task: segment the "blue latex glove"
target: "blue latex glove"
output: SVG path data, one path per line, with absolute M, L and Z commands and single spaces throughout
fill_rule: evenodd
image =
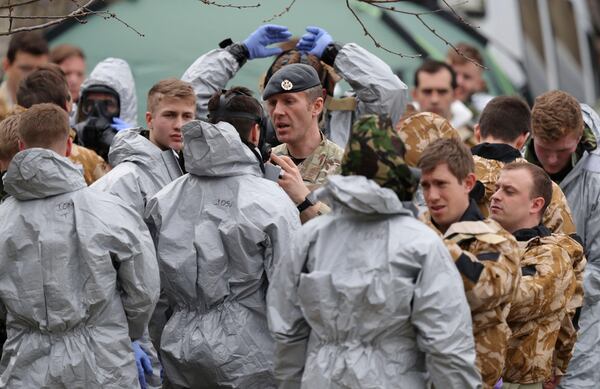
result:
M 321 58 L 323 52 L 328 45 L 333 42 L 333 39 L 329 33 L 323 29 L 313 26 L 308 26 L 306 29 L 307 33 L 303 35 L 299 41 L 296 46 L 298 50 L 303 51 Z
M 142 389 L 147 389 L 145 374 L 151 375 L 153 373 L 151 360 L 146 353 L 142 348 L 136 340 L 132 344 L 135 357 L 136 365 L 138 372 L 138 377 L 140 385 Z
M 119 132 L 119 131 L 132 128 L 134 126 L 132 126 L 121 119 L 117 117 L 112 118 L 112 122 L 111 127 L 112 127 Z
M 503 385 L 503 381 L 501 377 L 498 382 L 494 385 L 493 389 L 501 389 Z
M 268 24 L 261 26 L 246 38 L 243 42 L 249 53 L 249 59 L 262 58 L 280 54 L 283 50 L 278 47 L 269 48 L 268 46 L 275 43 L 287 41 L 292 35 L 285 26 Z

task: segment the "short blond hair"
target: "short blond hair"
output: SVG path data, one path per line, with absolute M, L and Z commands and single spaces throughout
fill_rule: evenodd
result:
M 194 91 L 192 87 L 189 83 L 173 78 L 168 78 L 160 81 L 153 86 L 148 93 L 147 102 L 147 112 L 154 112 L 162 100 L 166 98 L 175 98 L 189 101 L 194 107 L 196 103 L 196 99 Z
M 532 135 L 548 141 L 555 141 L 561 139 L 566 136 L 572 134 L 579 136 L 583 135 L 584 124 L 581 110 L 579 102 L 571 95 L 563 91 L 558 90 L 554 90 L 545 93 L 537 97 L 531 113 L 532 119 Z
M 27 148 L 35 147 L 46 148 L 51 148 L 59 142 L 66 141 L 69 136 L 70 128 L 68 115 L 66 111 L 55 104 L 48 103 L 34 105 L 26 111 L 21 114 L 18 127 L 19 137 Z
M 10 161 L 19 150 L 18 142 L 19 138 L 19 133 L 18 129 L 20 118 L 19 113 L 10 115 L 0 122 L 0 160 L 6 161 Z

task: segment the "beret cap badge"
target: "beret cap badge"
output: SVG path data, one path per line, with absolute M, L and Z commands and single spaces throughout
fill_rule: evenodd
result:
M 286 79 L 281 82 L 281 88 L 284 90 L 288 91 L 292 89 L 293 87 L 293 85 L 291 81 Z

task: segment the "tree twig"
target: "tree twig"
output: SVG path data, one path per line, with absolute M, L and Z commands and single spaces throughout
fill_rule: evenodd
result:
M 359 23 L 362 28 L 365 35 L 371 39 L 376 47 L 381 49 L 389 53 L 397 55 L 404 58 L 417 58 L 421 56 L 419 54 L 411 55 L 405 54 L 391 50 L 380 44 L 375 38 L 368 30 L 363 22 L 351 6 L 349 2 L 351 0 L 345 0 L 346 6 L 350 11 L 355 19 Z
M 274 15 L 267 19 L 263 20 L 263 23 L 267 23 L 272 21 L 273 20 L 282 16 L 286 13 L 290 11 L 290 10 L 293 6 L 295 4 L 296 0 L 292 0 L 290 4 L 286 7 L 285 6 L 284 10 L 279 13 Z
M 216 1 L 210 0 L 198 0 L 201 2 L 207 5 L 215 6 L 217 7 L 232 8 L 242 9 L 249 8 L 255 8 L 260 7 L 260 3 L 249 5 L 243 5 L 227 3 L 220 3 Z

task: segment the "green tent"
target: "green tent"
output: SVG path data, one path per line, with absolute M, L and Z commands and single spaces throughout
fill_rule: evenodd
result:
M 271 0 L 227 0 L 218 2 L 251 5 L 260 1 L 260 7 L 241 9 L 208 5 L 196 0 L 123 0 L 110 5 L 109 10 L 145 35 L 142 37 L 116 20 L 92 17 L 84 24 L 72 23 L 58 28 L 48 34 L 52 46 L 64 43 L 74 44 L 84 48 L 87 58 L 89 72 L 97 62 L 107 57 L 119 57 L 128 61 L 133 70 L 136 81 L 140 124 L 143 120 L 146 93 L 155 82 L 166 77 L 180 77 L 188 66 L 200 55 L 218 46 L 219 42 L 229 37 L 234 41 L 241 41 L 266 20 L 281 13 L 290 2 Z M 355 42 L 376 54 L 385 61 L 410 85 L 412 81 L 412 72 L 422 62 L 420 58 L 403 58 L 376 47 L 347 8 L 344 0 L 297 0 L 290 11 L 270 22 L 285 25 L 296 35 L 302 35 L 307 24 L 323 27 L 340 43 Z M 430 33 L 419 28 L 418 21 L 412 16 L 390 14 L 363 3 L 351 2 L 353 8 L 379 43 L 390 50 L 407 54 L 420 53 L 437 57 L 445 51 L 439 46 L 444 44 Z M 258 81 L 273 59 L 261 59 L 248 62 L 230 84 L 243 85 L 258 91 Z M 437 15 L 430 15 L 430 21 L 435 27 L 448 34 L 448 39 L 453 42 L 457 37 L 472 43 L 475 39 L 468 40 L 469 34 L 452 26 L 456 22 Z M 420 6 L 404 1 L 401 8 L 426 10 Z

